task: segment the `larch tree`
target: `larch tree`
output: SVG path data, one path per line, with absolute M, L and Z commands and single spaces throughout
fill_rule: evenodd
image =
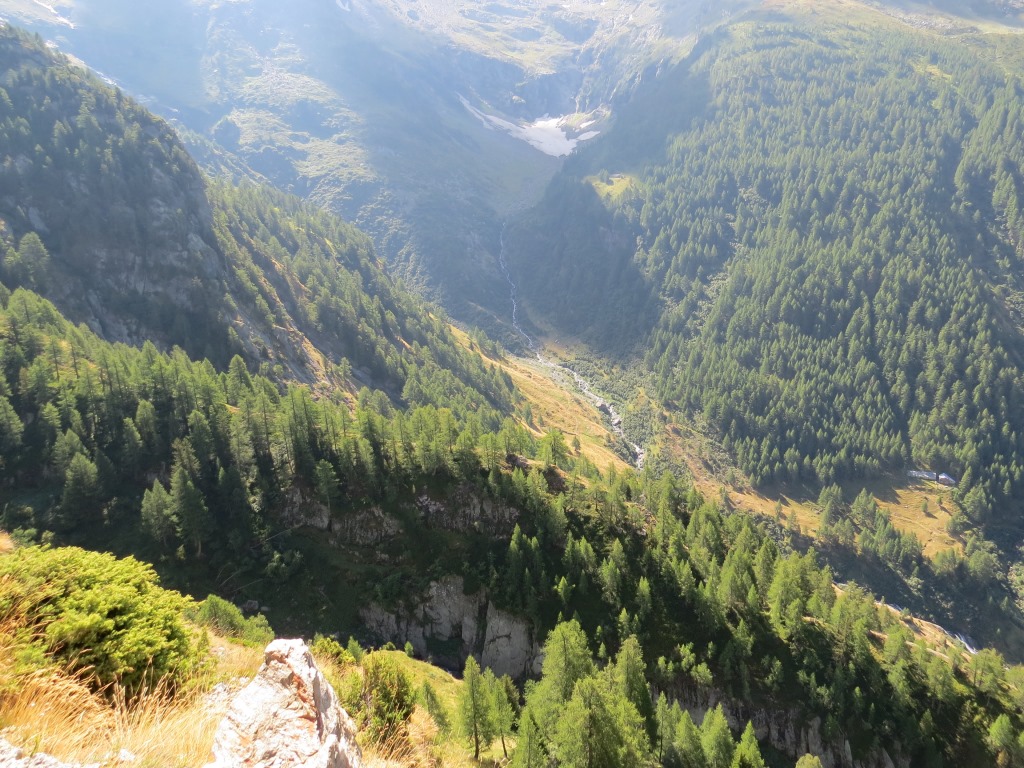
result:
M 481 749 L 489 746 L 495 735 L 496 726 L 493 700 L 486 681 L 476 660 L 469 655 L 464 668 L 463 684 L 458 703 L 458 711 L 459 723 L 464 735 L 472 741 L 474 749 L 474 759 L 479 760 Z

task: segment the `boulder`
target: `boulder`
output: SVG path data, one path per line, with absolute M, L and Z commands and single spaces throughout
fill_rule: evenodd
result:
M 353 721 L 341 707 L 333 690 L 317 667 L 308 648 L 302 640 L 279 639 L 272 642 L 265 651 L 265 660 L 256 677 L 234 699 L 216 733 L 213 748 L 214 761 L 206 768 L 362 768 L 362 757 L 355 739 L 356 730 Z

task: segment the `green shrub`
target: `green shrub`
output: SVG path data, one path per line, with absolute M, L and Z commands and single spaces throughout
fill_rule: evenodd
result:
M 396 734 L 404 725 L 412 713 L 415 702 L 415 696 L 409 677 L 399 666 L 395 658 L 383 652 L 376 652 L 365 655 L 362 666 L 364 671 L 360 699 L 360 722 L 375 738 L 384 740 Z
M 314 655 L 325 657 L 334 661 L 339 665 L 346 666 L 356 663 L 354 656 L 344 647 L 334 639 L 318 633 L 314 636 L 310 648 Z
M 251 645 L 265 645 L 274 639 L 274 633 L 265 616 L 259 613 L 247 619 L 236 605 L 215 595 L 210 595 L 199 605 L 195 615 L 195 621 L 214 630 L 223 635 L 241 640 Z
M 356 662 L 361 663 L 365 655 L 365 651 L 359 643 L 354 637 L 350 636 L 347 642 L 346 648 L 355 660 Z
M 161 588 L 153 568 L 132 558 L 118 559 L 112 555 L 73 548 L 32 547 L 20 548 L 0 559 L 0 619 L 9 626 L 19 626 L 34 634 L 47 651 L 72 669 L 90 678 L 98 688 L 119 682 L 131 694 L 162 679 L 177 684 L 200 664 L 201 652 L 182 616 L 192 601 L 176 592 Z

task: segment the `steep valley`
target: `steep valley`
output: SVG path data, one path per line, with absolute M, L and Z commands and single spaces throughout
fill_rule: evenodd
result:
M 282 6 L 276 2 L 172 2 L 155 9 L 122 0 L 77 0 L 52 6 L 9 0 L 0 4 L 0 14 L 36 29 L 164 115 L 180 121 L 276 185 L 344 216 L 372 235 L 379 250 L 407 282 L 437 299 L 459 318 L 498 329 L 506 313 L 496 263 L 499 222 L 537 200 L 559 161 L 507 131 L 526 136 L 524 127 L 543 119 L 564 119 L 547 130 L 575 136 L 600 132 L 618 92 L 656 58 L 678 55 L 693 39 L 703 12 L 695 2 L 669 12 L 658 3 L 579 3 L 554 11 L 540 3 L 492 5 L 435 12 L 398 3 L 303 1 Z
M 368 749 L 394 738 L 397 764 L 686 767 L 1015 765 L 1024 762 L 1024 525 L 1024 211 L 1024 37 L 1017 3 L 734 2 L 423 3 L 412 0 L 183 0 L 150 6 L 121 0 L 0 0 L 0 15 L 40 31 L 52 44 L 0 23 L 0 530 L 0 631 L 0 728 L 9 728 L 32 680 L 70 675 L 77 690 L 126 702 L 166 674 L 168 699 L 212 684 L 227 646 L 263 645 L 275 632 L 307 636 Z M 468 723 L 466 697 L 482 679 L 495 721 Z M 21 744 L 45 742 L 24 725 Z M 458 682 L 423 661 L 463 674 Z

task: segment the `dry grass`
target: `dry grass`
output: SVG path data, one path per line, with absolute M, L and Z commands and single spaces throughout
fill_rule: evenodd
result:
M 31 752 L 43 752 L 64 760 L 105 765 L 116 764 L 122 749 L 134 755 L 138 766 L 179 766 L 183 768 L 205 765 L 209 760 L 214 733 L 226 710 L 228 700 L 210 701 L 204 688 L 172 697 L 166 690 L 148 691 L 130 702 L 118 691 L 107 699 L 93 692 L 75 677 L 57 670 L 43 670 L 18 680 L 17 690 L 0 699 L 0 721 L 9 740 Z
M 123 749 L 135 756 L 134 766 L 189 767 L 207 764 L 214 734 L 228 704 L 227 696 L 215 701 L 207 695 L 214 683 L 253 675 L 262 660 L 262 651 L 235 645 L 219 638 L 212 638 L 211 654 L 214 664 L 187 689 L 174 695 L 164 686 L 158 686 L 129 701 L 120 689 L 109 689 L 102 694 L 92 691 L 83 679 L 53 664 L 41 667 L 22 662 L 29 645 L 20 628 L 16 610 L 0 626 L 0 724 L 7 739 L 30 753 L 42 752 L 67 761 L 115 765 Z
M 665 433 L 665 450 L 688 467 L 695 487 L 709 499 L 720 499 L 723 489 L 732 508 L 772 517 L 781 509 L 782 524 L 789 525 L 794 519 L 805 535 L 816 536 L 819 526 L 819 511 L 816 503 L 820 488 L 800 487 L 753 489 L 722 449 L 706 437 L 697 425 L 674 424 Z M 921 541 L 925 556 L 933 557 L 942 550 L 953 549 L 962 551 L 964 545 L 947 533 L 947 524 L 955 512 L 949 489 L 933 482 L 909 480 L 903 473 L 893 473 L 875 479 L 854 481 L 841 485 L 846 502 L 850 502 L 865 487 L 882 509 L 888 512 L 895 527 L 900 531 L 913 533 Z
M 450 735 L 442 734 L 430 714 L 417 705 L 407 725 L 407 731 L 381 743 L 369 742 L 362 746 L 365 768 L 450 768 L 496 768 L 507 765 L 508 760 L 504 759 L 499 742 L 495 742 L 489 749 L 483 750 L 479 762 L 473 759 L 471 750 L 459 740 Z
M 454 764 L 442 759 L 438 753 L 439 732 L 437 726 L 429 714 L 421 706 L 416 706 L 407 724 L 405 731 L 397 731 L 382 741 L 369 741 L 363 746 L 364 765 L 368 768 L 433 768 L 441 766 L 450 766 Z
M 950 549 L 963 550 L 962 543 L 950 536 L 946 527 L 955 510 L 949 496 L 949 489 L 932 482 L 913 483 L 898 475 L 890 475 L 875 480 L 847 483 L 842 486 L 845 499 L 850 502 L 865 486 L 883 510 L 889 513 L 892 523 L 898 530 L 915 534 L 922 544 L 925 556 L 933 557 L 942 550 Z M 735 509 L 742 509 L 773 517 L 780 504 L 783 522 L 787 524 L 794 517 L 804 535 L 816 535 L 819 527 L 819 514 L 816 502 L 816 491 L 782 493 L 768 488 L 763 494 L 748 487 L 726 488 L 730 503 Z M 722 483 L 703 476 L 695 483 L 705 495 L 717 497 Z
M 122 749 L 130 752 L 142 766 L 202 766 L 208 761 L 215 730 L 224 713 L 224 707 L 210 706 L 200 692 L 174 697 L 161 690 L 147 692 L 130 703 L 117 691 L 109 702 L 94 693 L 73 676 L 56 671 L 43 671 L 23 680 L 17 692 L 4 698 L 0 711 L 0 720 L 6 727 L 6 734 L 11 741 L 33 752 L 43 752 L 61 759 L 79 762 L 115 764 Z
M 567 443 L 571 444 L 573 437 L 578 437 L 581 445 L 580 453 L 602 471 L 610 465 L 621 471 L 630 466 L 610 449 L 612 436 L 605 424 L 603 414 L 577 391 L 566 373 L 564 381 L 557 381 L 558 373 L 532 359 L 509 356 L 503 359 L 489 358 L 473 347 L 467 334 L 452 325 L 451 329 L 457 340 L 467 349 L 481 355 L 485 361 L 498 367 L 509 374 L 515 385 L 530 404 L 534 417 L 534 424 L 528 427 L 535 437 L 540 437 L 550 429 L 557 428 L 565 435 Z

